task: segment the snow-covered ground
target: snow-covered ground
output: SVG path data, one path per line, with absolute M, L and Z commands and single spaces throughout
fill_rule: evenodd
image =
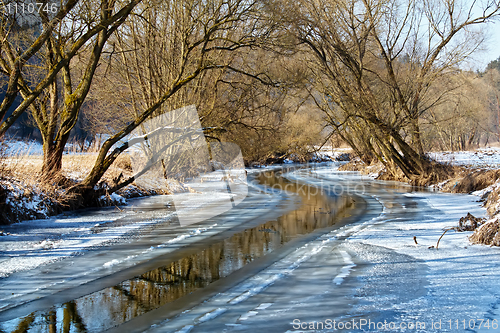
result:
M 355 310 L 361 313 L 379 312 L 377 319 L 390 319 L 395 323 L 425 322 L 428 330 L 432 323 L 443 322 L 440 331 L 456 332 L 460 331 L 489 331 L 485 325 L 493 326 L 499 323 L 500 283 L 497 278 L 500 265 L 500 251 L 496 248 L 468 244 L 468 238 L 473 232 L 447 233 L 440 242 L 439 249 L 434 248 L 445 227 L 456 226 L 459 219 L 468 211 L 477 216 L 484 216 L 484 210 L 479 206 L 476 197 L 467 195 L 435 194 L 426 194 L 416 193 L 404 195 L 409 198 L 417 198 L 422 203 L 433 210 L 431 214 L 423 214 L 420 219 L 400 220 L 389 220 L 381 219 L 376 223 L 353 235 L 347 240 L 346 247 L 351 250 L 362 260 L 378 263 L 361 278 L 366 285 L 359 290 L 357 295 L 362 299 L 363 306 Z M 417 297 L 405 297 L 411 290 L 396 290 L 404 286 L 386 286 L 402 279 L 414 279 L 404 270 L 412 271 L 403 264 L 398 268 L 396 263 L 389 263 L 376 258 L 388 250 L 410 257 L 412 261 L 420 262 L 422 272 L 411 273 L 421 275 L 427 279 L 425 287 Z M 395 274 L 386 272 L 388 268 L 395 271 L 399 269 L 404 271 Z M 387 294 L 376 289 L 380 287 L 386 288 Z M 415 235 L 418 245 L 412 240 Z M 375 247 L 384 249 L 378 252 Z M 478 326 L 482 323 L 482 330 Z
M 24 221 L 8 227 L 3 228 L 8 234 L 0 239 L 0 277 L 5 277 L 17 272 L 28 270 L 81 253 L 91 248 L 99 246 L 110 245 L 115 241 L 121 240 L 124 236 L 159 221 L 146 219 L 132 223 L 114 225 L 113 222 L 135 214 L 133 210 L 119 211 L 116 207 L 93 211 L 91 215 L 79 212 L 70 214 L 64 214 L 46 219 Z
M 426 192 L 408 192 L 386 186 L 381 182 L 371 182 L 366 180 L 368 189 L 364 195 L 372 211 L 366 218 L 324 235 L 300 248 L 251 278 L 168 321 L 154 324 L 149 331 L 160 332 L 257 331 L 290 332 L 331 332 L 338 331 L 385 332 L 496 332 L 500 324 L 500 282 L 498 277 L 500 249 L 468 244 L 468 237 L 472 232 L 446 233 L 436 250 L 436 244 L 445 227 L 456 226 L 460 217 L 469 212 L 476 216 L 485 216 L 485 211 L 477 200 L 477 196 Z M 364 179 L 353 173 L 332 173 L 331 169 L 317 169 L 313 178 L 305 171 L 294 172 L 290 177 L 310 182 L 326 181 L 341 177 L 353 184 Z M 332 329 L 333 321 L 346 327 Z M 382 206 L 381 212 L 376 212 L 376 205 Z M 357 326 L 347 328 L 346 323 Z
M 173 216 L 181 214 L 187 215 L 192 211 L 227 200 L 227 195 L 213 192 L 208 192 L 203 195 L 195 193 L 186 193 L 131 200 L 129 206 L 120 208 L 112 207 L 67 213 L 45 219 L 30 220 L 3 227 L 5 235 L 0 237 L 0 278 L 8 276 L 15 272 L 26 271 L 56 261 L 83 253 L 93 248 L 111 245 L 131 236 L 136 235 L 146 228 L 173 220 Z M 204 232 L 206 228 L 193 227 L 187 229 L 182 233 L 157 246 L 161 247 L 181 241 Z M 177 202 L 186 202 L 182 207 L 182 212 L 174 213 L 173 203 Z M 114 260 L 115 263 L 124 260 Z
M 5 310 L 54 292 L 78 286 L 140 264 L 155 260 L 181 247 L 191 245 L 253 219 L 278 217 L 275 211 L 284 205 L 290 208 L 295 204 L 294 200 L 289 201 L 285 195 L 272 195 L 257 189 L 252 191 L 246 201 L 241 205 L 244 214 L 239 210 L 230 211 L 223 216 L 218 217 L 216 222 L 207 221 L 203 224 L 182 226 L 178 220 L 172 204 L 176 201 L 172 196 L 160 196 L 132 199 L 127 207 L 117 208 L 113 207 L 68 213 L 42 220 L 28 221 L 5 227 L 6 235 L 0 237 L 0 311 Z M 180 198 L 197 195 L 197 206 L 204 203 L 198 193 L 180 193 L 175 195 Z M 213 204 L 218 193 L 206 193 L 208 203 Z M 183 210 L 193 210 L 198 207 L 184 207 Z M 218 196 L 226 201 L 227 194 Z M 37 279 L 43 273 L 43 280 Z
M 2 143 L 5 147 L 5 154 L 8 156 L 37 155 L 43 155 L 43 149 L 42 144 L 35 141 L 23 141 L 9 140 L 11 141 L 6 141 Z
M 472 151 L 441 152 L 432 152 L 428 153 L 428 156 L 438 161 L 450 163 L 456 165 L 477 168 L 496 169 L 500 169 L 500 148 L 495 148 L 482 148 Z
M 415 192 L 408 186 L 376 181 L 352 172 L 337 172 L 335 167 L 329 166 L 292 172 L 287 178 L 313 184 L 341 183 L 344 189 L 353 189 L 368 202 L 368 214 L 361 220 L 326 234 L 303 246 L 244 282 L 171 320 L 157 324 L 150 330 L 155 332 L 176 331 L 186 332 L 233 331 L 265 331 L 298 332 L 330 331 L 326 329 L 303 330 L 299 323 L 317 323 L 322 320 L 332 319 L 343 322 L 370 320 L 375 323 L 384 322 L 407 326 L 396 329 L 352 329 L 347 331 L 410 331 L 489 332 L 499 325 L 500 283 L 499 277 L 500 249 L 470 244 L 467 238 L 472 232 L 447 232 L 436 250 L 436 244 L 445 227 L 456 226 L 459 219 L 469 212 L 478 217 L 485 216 L 485 210 L 478 201 L 483 192 L 467 195 L 426 192 Z M 6 276 L 16 271 L 26 271 L 98 246 L 106 245 L 157 223 L 158 219 L 153 218 L 129 223 L 115 223 L 135 214 L 145 214 L 140 211 L 106 209 L 91 218 L 84 216 L 61 216 L 46 220 L 25 222 L 9 229 L 10 235 L 0 237 L 2 255 L 0 273 Z M 218 226 L 188 229 L 163 241 L 157 249 L 189 240 L 194 243 L 200 234 L 211 234 Z M 130 253 L 125 256 L 105 259 L 99 267 L 106 269 L 119 266 L 130 257 Z M 424 323 L 425 329 L 412 329 L 408 323 Z M 164 210 L 160 219 L 166 219 L 171 212 Z M 265 196 L 274 208 L 273 196 Z
M 347 156 L 353 152 L 354 151 L 350 148 L 334 148 L 330 146 L 323 146 L 315 155 L 319 158 L 317 159 L 325 160 L 330 159 L 335 161 L 336 160 L 347 160 Z M 320 147 L 314 147 L 317 149 Z

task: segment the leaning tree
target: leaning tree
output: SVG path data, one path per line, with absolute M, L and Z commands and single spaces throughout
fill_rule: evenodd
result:
M 455 73 L 459 65 L 478 47 L 482 40 L 478 25 L 492 20 L 500 14 L 500 2 L 490 0 L 481 2 L 473 1 L 468 7 L 457 1 L 449 0 L 326 0 L 322 1 L 302 1 L 294 2 L 278 1 L 273 10 L 282 12 L 287 30 L 291 31 L 296 39 L 297 47 L 301 47 L 308 55 L 306 59 L 313 73 L 311 95 L 325 113 L 332 128 L 363 157 L 369 159 L 371 155 L 384 163 L 388 170 L 394 174 L 400 169 L 409 179 L 413 180 L 430 172 L 430 163 L 426 158 L 422 143 L 420 125 L 421 117 L 441 101 L 448 91 L 443 88 L 441 94 L 429 93 L 438 80 Z
M 142 0 L 120 1 L 113 0 L 85 1 L 68 0 L 62 4 L 61 8 L 53 13 L 41 9 L 32 14 L 30 27 L 15 26 L 20 19 L 15 17 L 5 21 L 0 32 L 4 35 L 1 62 L 5 74 L 10 76 L 6 95 L 0 108 L 0 116 L 4 115 L 18 93 L 24 99 L 0 126 L 0 137 L 25 110 L 29 110 L 42 136 L 44 156 L 41 179 L 45 182 L 57 181 L 62 167 L 62 156 L 71 132 L 77 122 L 81 107 L 88 93 L 97 68 L 109 39 L 126 20 L 133 10 Z M 44 1 L 41 5 L 52 3 L 54 1 Z
M 130 147 L 128 140 L 131 133 L 147 120 L 169 110 L 164 105 L 176 106 L 176 94 L 206 71 L 225 69 L 239 72 L 239 66 L 226 62 L 232 58 L 222 55 L 247 48 L 258 47 L 260 39 L 270 34 L 270 29 L 259 13 L 263 3 L 258 1 L 236 0 L 186 0 L 170 2 L 145 2 L 142 12 L 126 25 L 122 26 L 115 42 L 115 51 L 125 64 L 130 61 L 130 67 L 123 71 L 127 88 L 130 94 L 128 103 L 133 111 L 129 120 L 121 126 L 116 126 L 108 139 L 102 144 L 93 167 L 84 180 L 71 188 L 69 192 L 79 199 L 74 204 L 81 205 L 98 195 L 100 190 L 96 190 L 96 186 L 117 157 Z M 113 191 L 134 180 L 133 176 L 114 186 Z M 248 74 L 257 80 L 267 80 L 265 74 Z

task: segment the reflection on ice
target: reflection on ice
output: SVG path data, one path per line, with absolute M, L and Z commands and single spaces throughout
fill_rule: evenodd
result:
M 8 321 L 0 326 L 4 330 L 12 331 L 33 318 L 28 325 L 30 332 L 50 330 L 62 327 L 83 332 L 98 332 L 123 323 L 199 289 L 207 286 L 217 280 L 227 277 L 232 273 L 257 259 L 273 251 L 289 241 L 322 228 L 330 227 L 338 221 L 337 214 L 353 204 L 351 199 L 346 197 L 330 197 L 318 192 L 314 195 L 301 196 L 302 204 L 299 208 L 276 219 L 236 233 L 231 237 L 212 244 L 198 252 L 174 261 L 164 258 L 165 264 L 116 285 L 77 299 L 47 311 L 33 313 L 28 316 Z M 286 181 L 278 178 L 261 176 L 260 180 L 269 186 L 280 183 L 285 186 Z M 291 191 L 298 184 L 292 184 Z M 109 266 L 115 265 L 111 260 Z M 186 238 L 178 239 L 183 242 Z M 51 318 L 48 322 L 46 318 Z
M 168 183 L 174 181 L 182 181 L 193 195 L 189 196 L 172 196 L 179 221 L 182 226 L 200 222 L 221 214 L 233 208 L 247 196 L 248 188 L 241 149 L 236 144 L 218 142 L 207 145 L 196 109 L 193 105 L 172 111 L 167 112 L 145 122 L 132 133 L 133 138 L 129 140 L 129 150 L 136 184 L 145 188 L 168 192 Z M 203 209 L 196 209 L 196 204 L 203 205 Z

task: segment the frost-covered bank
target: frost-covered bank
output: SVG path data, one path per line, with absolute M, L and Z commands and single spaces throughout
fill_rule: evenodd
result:
M 388 326 L 387 331 L 416 332 L 488 332 L 498 328 L 500 316 L 498 311 L 500 283 L 497 278 L 500 256 L 498 249 L 469 244 L 468 238 L 473 232 L 447 233 L 436 250 L 436 243 L 445 228 L 455 226 L 460 218 L 468 212 L 481 218 L 487 213 L 474 195 L 431 192 L 427 191 L 415 192 L 408 186 L 391 184 L 387 182 L 374 181 L 351 172 L 338 172 L 330 167 L 295 172 L 287 176 L 302 182 L 323 184 L 343 182 L 352 186 L 362 183 L 366 185 L 364 196 L 371 212 L 354 223 L 328 233 L 298 248 L 289 255 L 224 293 L 220 293 L 171 319 L 154 322 L 147 332 L 206 332 L 227 331 L 331 332 L 336 330 L 326 327 L 326 322 L 358 323 L 358 327 L 344 330 L 351 332 L 384 332 L 383 327 L 359 327 L 361 320 L 377 323 L 394 323 L 399 329 L 393 330 Z M 419 329 L 415 329 L 415 322 L 421 323 Z M 441 322 L 440 328 L 434 324 Z
M 70 209 L 67 203 L 72 198 L 67 189 L 82 181 L 91 168 L 96 155 L 91 152 L 83 153 L 69 152 L 63 156 L 63 168 L 61 177 L 50 182 L 40 182 L 40 171 L 42 167 L 42 149 L 40 144 L 32 141 L 28 142 L 14 141 L 2 141 L 0 145 L 0 225 L 4 225 L 25 220 L 44 219 Z M 169 193 L 162 190 L 146 188 L 131 184 L 114 193 L 107 191 L 121 178 L 131 176 L 130 160 L 127 155 L 117 160 L 95 189 L 101 193 L 91 205 L 98 207 L 109 206 L 120 206 L 126 204 L 126 199 L 142 196 Z M 182 191 L 182 185 L 172 183 L 172 191 Z
M 495 148 L 486 148 L 473 151 L 443 152 L 438 152 L 428 153 L 429 157 L 438 162 L 449 166 L 450 170 L 448 179 L 440 182 L 427 184 L 432 189 L 444 192 L 453 193 L 465 193 L 472 194 L 478 197 L 478 201 L 483 202 L 483 206 L 487 208 L 487 222 L 481 223 L 470 240 L 475 243 L 489 245 L 500 246 L 500 150 Z M 341 170 L 358 171 L 374 179 L 390 180 L 395 178 L 388 174 L 380 163 L 368 166 L 363 163 L 359 160 L 353 160 L 352 162 L 342 167 Z M 458 223 L 458 218 L 455 226 L 456 227 Z M 464 216 L 469 212 L 464 212 Z

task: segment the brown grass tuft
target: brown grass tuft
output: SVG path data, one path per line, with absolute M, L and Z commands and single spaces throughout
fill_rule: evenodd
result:
M 500 177 L 500 170 L 480 170 L 476 170 L 470 171 L 464 175 L 452 178 L 450 181 L 442 190 L 453 193 L 472 193 L 470 192 L 481 190 L 495 183 Z
M 396 181 L 406 182 L 416 186 L 427 186 L 439 183 L 452 178 L 457 177 L 462 174 L 464 174 L 464 169 L 461 167 L 448 164 L 433 162 L 430 163 L 424 175 L 411 177 L 413 178 L 409 180 L 399 168 L 397 168 L 394 174 L 385 170 L 383 164 L 379 162 L 369 165 L 367 165 L 360 161 L 352 161 L 339 167 L 339 171 L 357 171 L 363 174 L 368 174 L 376 172 L 379 172 L 378 180 Z
M 377 178 L 378 180 L 395 181 L 406 182 L 411 183 L 411 181 L 406 177 L 402 171 L 398 168 L 395 174 L 387 171 L 386 169 L 383 170 Z
M 493 190 L 489 193 L 485 193 L 484 197 L 482 198 L 486 197 L 487 199 L 485 203 L 485 208 L 486 206 L 487 210 L 489 216 L 493 216 L 499 213 L 500 213 L 500 187 L 497 187 L 497 188 Z
M 498 220 L 494 220 L 488 222 L 484 224 L 475 231 L 469 238 L 470 242 L 475 244 L 479 244 L 495 246 L 500 246 L 500 223 Z
M 67 203 L 72 201 L 72 196 L 68 193 L 67 189 L 83 179 L 91 170 L 97 157 L 96 153 L 63 154 L 61 176 L 45 182 L 40 181 L 40 173 L 43 163 L 43 156 L 33 155 L 29 152 L 15 153 L 9 156 L 5 152 L 7 147 L 0 142 L 0 224 L 4 224 L 27 219 L 42 218 L 59 213 L 68 208 Z M 131 166 L 130 157 L 126 154 L 119 156 L 102 179 L 103 184 L 109 184 L 114 185 L 120 178 L 123 180 L 131 175 Z M 129 186 L 122 191 L 127 197 L 154 194 L 149 192 Z
M 421 186 L 428 186 L 440 183 L 461 174 L 463 171 L 463 167 L 455 166 L 450 164 L 431 161 L 427 167 L 423 175 L 415 176 L 411 181 L 412 185 Z
M 4 180 L 9 178 L 10 176 L 11 178 L 11 168 L 9 168 L 9 166 L 7 162 L 8 157 L 7 155 L 5 142 L 4 140 L 0 138 L 0 180 Z
M 375 161 L 369 165 L 368 165 L 363 162 L 359 160 L 354 159 L 347 163 L 340 166 L 339 169 L 341 171 L 355 171 L 359 172 L 363 174 L 380 173 L 384 168 L 383 164 L 377 161 Z
M 109 184 L 110 186 L 114 186 L 119 183 L 124 181 L 133 175 L 131 160 L 130 156 L 126 154 L 123 154 L 118 156 L 118 157 L 102 177 L 101 182 Z
M 485 222 L 485 218 L 475 218 L 469 211 L 465 217 L 460 218 L 458 227 L 454 229 L 459 232 L 470 231 L 474 231 L 479 227 Z

